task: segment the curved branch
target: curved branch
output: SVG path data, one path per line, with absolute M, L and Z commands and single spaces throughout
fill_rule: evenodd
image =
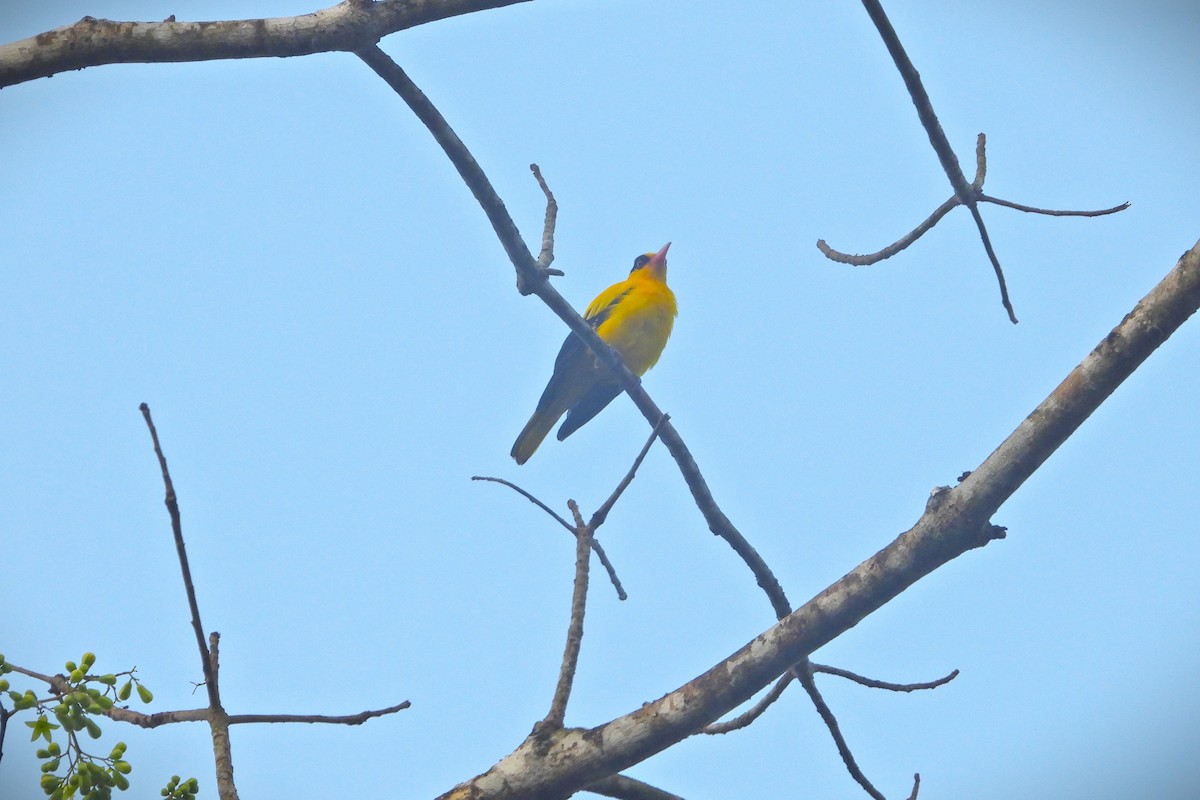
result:
M 0 88 L 68 71 L 115 63 L 162 63 L 244 58 L 298 56 L 331 51 L 352 51 L 373 44 L 386 35 L 433 21 L 528 0 L 348 0 L 310 14 L 288 17 L 205 22 L 179 22 L 172 17 L 160 22 L 124 22 L 84 17 L 79 22 L 0 46 Z
M 847 670 L 823 664 L 813 663 L 812 668 L 815 673 L 821 673 L 841 677 L 869 688 L 874 688 L 896 692 L 909 692 L 934 689 L 946 684 L 955 679 L 959 674 L 959 670 L 955 669 L 943 677 L 927 682 L 903 684 L 887 682 L 869 678 Z
M 1052 216 L 1067 216 L 1094 217 L 1107 215 L 1123 211 L 1130 207 L 1130 202 L 1125 202 L 1110 208 L 1095 210 L 1059 210 L 1039 208 L 1001 199 L 981 193 L 978 196 L 978 200 L 1029 213 Z

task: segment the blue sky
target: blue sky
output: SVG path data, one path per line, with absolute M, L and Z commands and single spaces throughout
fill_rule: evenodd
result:
M 45 673 L 91 649 L 105 671 L 137 666 L 161 710 L 199 706 L 200 675 L 153 454 L 137 406 L 150 403 L 175 479 L 205 626 L 222 632 L 222 694 L 231 713 L 349 713 L 411 699 L 412 709 L 358 728 L 273 726 L 234 729 L 235 770 L 242 796 L 434 796 L 507 755 L 547 711 L 565 634 L 573 566 L 572 540 L 515 493 L 468 480 L 477 473 L 512 479 L 562 512 L 569 497 L 589 512 L 610 493 L 649 431 L 624 397 L 565 443 L 549 442 L 521 469 L 507 455 L 546 381 L 565 328 L 542 305 L 513 291 L 513 274 L 482 213 L 430 137 L 391 90 L 352 55 L 94 68 L 0 91 L 0 253 L 6 281 L 0 299 L 0 547 L 0 653 Z M 888 55 L 859 4 L 532 3 L 423 26 L 383 41 L 471 147 L 531 244 L 539 238 L 544 202 L 526 167 L 536 160 L 559 198 L 558 287 L 578 308 L 625 273 L 634 256 L 672 240 L 669 275 L 681 308 L 673 339 L 645 385 L 690 445 L 723 509 L 772 566 L 799 605 L 914 523 L 930 490 L 978 464 L 1198 239 L 1200 16 L 1190 3 L 891 3 L 887 7 L 969 175 L 976 133 L 989 135 L 988 193 L 1039 206 L 1081 208 L 1134 204 L 1115 218 L 1061 220 L 984 207 L 1021 324 L 1009 324 L 972 222 L 960 209 L 899 258 L 862 270 L 825 261 L 815 240 L 852 252 L 875 251 L 910 229 L 951 192 Z M 959 668 L 962 676 L 937 692 L 893 696 L 826 679 L 820 682 L 865 772 L 888 797 L 904 797 L 920 771 L 923 798 L 1186 796 L 1199 779 L 1198 602 L 1199 329 L 1193 320 L 1154 355 L 994 517 L 1010 536 L 937 571 L 814 657 L 882 680 L 925 681 Z M 677 687 L 762 632 L 773 615 L 745 567 L 707 531 L 666 451 L 657 447 L 600 534 L 631 599 L 594 584 L 570 725 L 597 725 Z M 686 798 L 758 796 L 861 798 L 803 693 L 792 690 L 752 729 L 723 737 L 692 739 L 629 772 Z M 214 19 L 299 14 L 316 8 L 291 2 L 63 2 L 0 7 L 0 40 L 13 41 L 82 17 Z M 208 733 L 199 723 L 145 732 L 108 725 L 104 742 L 128 741 L 135 798 L 154 796 L 170 774 L 195 775 L 215 797 Z M 21 726 L 6 741 L 0 797 L 40 797 Z

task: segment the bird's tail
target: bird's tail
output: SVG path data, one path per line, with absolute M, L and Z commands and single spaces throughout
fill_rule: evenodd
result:
M 558 420 L 562 412 L 555 414 L 549 409 L 538 409 L 532 416 L 516 440 L 511 451 L 511 455 L 518 465 L 524 464 L 534 453 Z

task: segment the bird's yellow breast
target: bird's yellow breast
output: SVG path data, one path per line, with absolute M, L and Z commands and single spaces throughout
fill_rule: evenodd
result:
M 604 292 L 588 309 L 588 317 L 593 316 L 605 308 L 609 309 L 606 317 L 596 329 L 599 337 L 619 352 L 630 371 L 640 376 L 652 367 L 661 356 L 672 330 L 677 308 L 675 296 L 665 282 L 639 271 Z

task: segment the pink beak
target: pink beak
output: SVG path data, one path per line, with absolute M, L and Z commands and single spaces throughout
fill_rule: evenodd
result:
M 651 258 L 650 265 L 656 268 L 660 268 L 665 264 L 667 252 L 672 242 L 668 242 Z

